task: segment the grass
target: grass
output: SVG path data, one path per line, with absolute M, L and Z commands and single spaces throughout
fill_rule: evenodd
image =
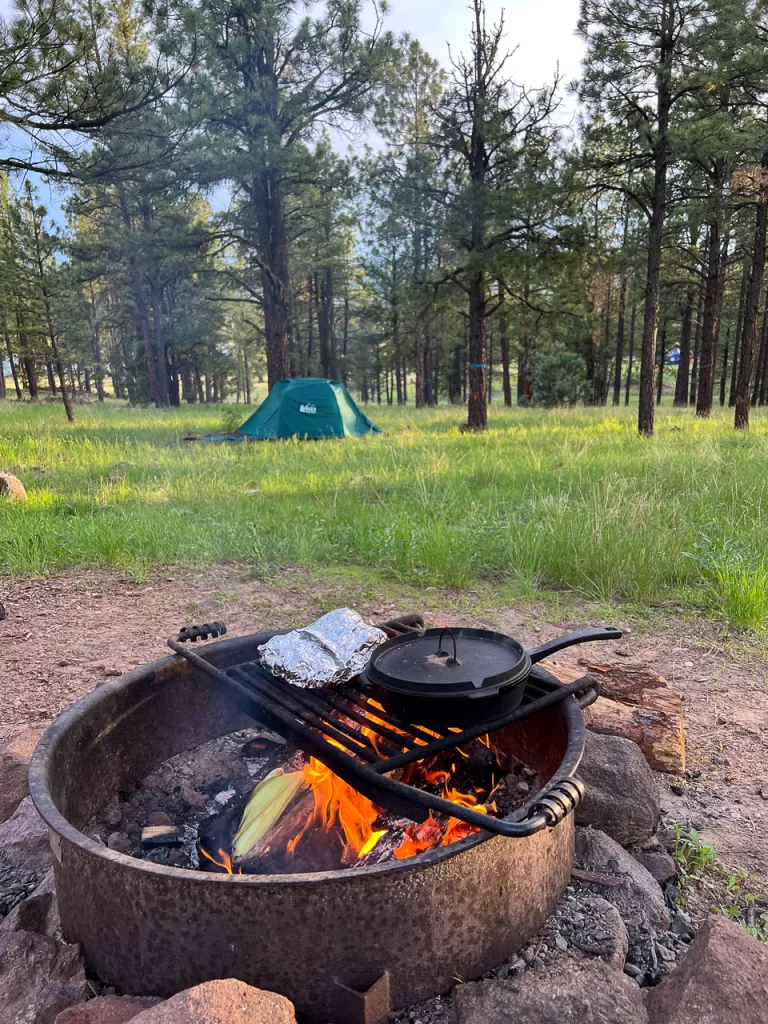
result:
M 654 441 L 637 437 L 634 410 L 491 410 L 491 429 L 481 437 L 459 433 L 463 409 L 369 408 L 386 433 L 370 439 L 314 443 L 182 444 L 184 432 L 218 430 L 233 411 L 195 406 L 166 411 L 130 408 L 119 402 L 77 408 L 77 425 L 69 428 L 59 405 L 0 402 L 0 467 L 20 475 L 31 497 L 25 506 L 0 505 L 0 573 L 45 575 L 67 567 L 113 565 L 140 575 L 157 565 L 238 560 L 264 575 L 280 565 L 373 570 L 414 585 L 469 586 L 484 581 L 502 584 L 521 596 L 567 589 L 601 601 L 623 600 L 644 605 L 673 602 L 704 608 L 740 627 L 763 630 L 768 618 L 768 416 L 756 414 L 749 434 L 734 433 L 729 415 L 718 413 L 702 422 L 686 410 L 661 409 Z
M 699 917 L 708 912 L 721 914 L 733 920 L 766 946 L 768 946 L 768 897 L 757 880 L 752 878 L 742 869 L 731 869 L 721 861 L 713 847 L 704 842 L 696 829 L 684 830 L 675 825 L 676 839 L 672 854 L 678 866 L 678 882 L 681 892 L 679 904 Z

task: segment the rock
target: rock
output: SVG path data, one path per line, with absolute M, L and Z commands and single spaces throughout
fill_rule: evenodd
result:
M 0 472 L 0 498 L 5 498 L 10 501 L 17 502 L 26 502 L 28 498 L 26 490 L 20 480 L 11 473 Z
M 160 998 L 119 996 L 102 996 L 63 1010 L 55 1019 L 55 1024 L 125 1024 L 139 1014 L 161 1002 Z
M 0 1019 L 9 1024 L 51 1024 L 62 1010 L 85 1000 L 87 993 L 85 973 L 79 946 L 59 942 L 50 937 L 30 932 L 19 931 L 0 935 Z
M 691 941 L 695 936 L 695 930 L 693 926 L 692 921 L 688 914 L 678 909 L 673 912 L 670 929 L 672 933 L 686 941 Z
M 118 797 L 114 796 L 102 811 L 101 816 L 105 824 L 114 830 L 119 828 L 122 822 L 123 812 Z
M 43 731 L 35 728 L 24 728 L 15 731 L 7 738 L 0 752 L 0 822 L 6 821 L 13 813 L 21 802 L 28 794 L 27 776 L 31 757 Z
M 664 850 L 642 850 L 635 855 L 639 863 L 643 865 L 658 883 L 662 887 L 677 877 L 677 866 L 673 857 Z
M 170 816 L 166 812 L 160 811 L 153 811 L 147 817 L 147 826 L 171 826 L 174 824 Z
M 553 967 L 526 973 L 513 979 L 502 981 L 488 981 L 461 985 L 454 991 L 457 1024 L 564 1024 L 567 1020 L 584 1024 L 649 1024 L 641 991 L 636 982 L 599 961 L 566 961 Z
M 110 834 L 107 839 L 107 845 L 110 849 L 123 854 L 130 855 L 132 850 L 132 845 L 128 836 L 122 832 L 117 831 Z
M 296 1024 L 293 1005 L 289 1000 L 278 994 L 254 988 L 242 982 L 232 979 L 207 982 L 187 990 L 133 1018 L 135 1024 L 236 1024 Z
M 50 848 L 48 828 L 38 814 L 30 797 L 24 797 L 13 815 L 0 825 L 0 849 L 7 860 L 15 866 L 23 866 L 29 870 L 42 874 L 48 870 L 52 863 L 52 856 Z
M 617 908 L 626 922 L 625 913 L 633 914 L 639 910 L 643 912 L 654 927 L 665 931 L 669 926 L 669 916 L 664 896 L 659 885 L 646 869 L 616 842 L 604 833 L 594 829 L 576 828 L 576 862 L 578 867 L 585 871 L 604 876 L 615 875 L 622 879 L 622 884 L 601 886 L 601 895 Z
M 34 932 L 52 937 L 60 931 L 60 922 L 53 869 L 51 868 L 31 895 L 16 906 L 0 924 L 0 933 L 23 931 Z
M 598 830 L 577 828 L 576 847 L 576 863 L 586 874 L 586 882 L 617 909 L 626 928 L 629 940 L 628 952 L 630 961 L 642 967 L 649 979 L 658 980 L 661 969 L 654 943 L 657 934 L 669 928 L 669 916 L 665 899 L 660 887 L 647 870 L 616 842 Z
M 660 797 L 654 775 L 638 745 L 630 740 L 619 737 L 588 732 L 584 756 L 577 775 L 585 785 L 586 793 L 576 812 L 577 824 L 594 826 L 625 846 L 645 841 L 657 831 L 660 815 Z
M 203 809 L 207 806 L 207 801 L 206 797 L 195 789 L 187 785 L 182 785 L 180 789 L 180 796 L 183 801 L 189 808 L 196 809 Z
M 765 1024 L 768 1001 L 768 950 L 736 924 L 721 916 L 710 915 L 680 966 L 647 994 L 647 1006 L 651 1024 L 722 1024 L 733 1021 L 743 1024 Z

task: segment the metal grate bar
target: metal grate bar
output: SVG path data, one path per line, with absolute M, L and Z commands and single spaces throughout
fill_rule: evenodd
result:
M 379 734 L 395 741 L 399 749 L 392 749 L 391 753 L 399 753 L 405 750 L 412 750 L 417 746 L 410 736 L 420 730 L 409 728 L 406 724 L 370 705 L 370 699 L 354 691 L 355 697 L 347 697 L 346 700 L 327 690 L 311 691 L 312 697 L 320 703 L 328 704 L 367 727 L 373 729 Z M 428 742 L 431 737 L 424 733 L 424 743 Z M 395 728 L 391 729 L 384 722 L 390 722 Z
M 246 666 L 237 666 L 228 670 L 227 674 L 251 687 L 263 699 L 294 715 L 299 722 L 317 729 L 325 738 L 333 740 L 342 746 L 344 750 L 361 758 L 371 764 L 377 762 L 380 758 L 371 742 L 358 731 L 348 727 L 338 728 L 329 721 L 316 714 L 313 708 L 305 706 L 297 699 L 298 693 L 293 687 L 290 692 L 267 681 L 263 676 L 252 671 L 246 671 Z M 255 666 L 248 665 L 249 670 Z M 355 745 L 350 744 L 350 738 Z

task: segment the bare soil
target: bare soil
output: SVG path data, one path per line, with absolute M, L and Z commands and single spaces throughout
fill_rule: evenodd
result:
M 0 596 L 8 616 L 0 622 L 0 665 L 2 669 L 0 731 L 22 724 L 45 725 L 72 703 L 111 677 L 168 654 L 164 640 L 187 623 L 224 619 L 233 635 L 306 623 L 329 609 L 347 604 L 375 621 L 403 611 L 422 610 L 433 625 L 448 622 L 495 627 L 535 645 L 576 625 L 607 624 L 610 611 L 598 605 L 572 602 L 566 606 L 542 602 L 499 607 L 501 597 L 490 591 L 458 592 L 429 588 L 418 593 L 395 584 L 362 584 L 355 578 L 313 578 L 301 570 L 285 569 L 269 581 L 251 578 L 240 565 L 223 565 L 201 572 L 166 570 L 141 583 L 113 571 L 88 571 L 42 580 L 0 580 Z M 664 677 L 684 696 L 687 728 L 688 773 L 685 779 L 659 775 L 667 819 L 695 827 L 730 865 L 743 868 L 768 885 L 768 845 L 764 838 L 768 807 L 768 662 L 745 640 L 723 638 L 719 624 L 704 618 L 686 619 L 683 612 L 659 610 L 641 615 L 617 608 L 618 625 L 628 630 L 623 641 L 600 645 L 600 661 L 608 664 L 641 663 Z M 575 650 L 558 655 L 555 662 L 575 662 L 580 655 Z

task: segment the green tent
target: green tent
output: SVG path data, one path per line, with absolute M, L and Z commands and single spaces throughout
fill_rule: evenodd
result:
M 308 439 L 358 437 L 381 432 L 360 410 L 343 384 L 337 381 L 317 378 L 295 378 L 278 382 L 258 409 L 239 429 L 238 434 L 253 439 L 277 439 L 293 437 Z

